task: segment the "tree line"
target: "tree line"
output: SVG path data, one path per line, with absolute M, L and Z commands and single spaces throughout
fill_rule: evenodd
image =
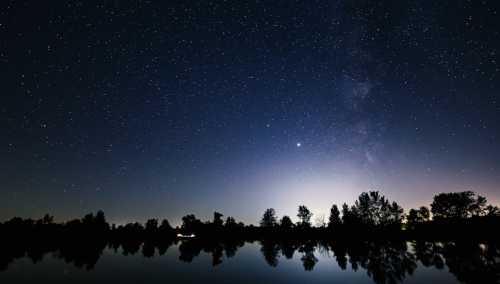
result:
M 110 225 L 106 220 L 104 212 L 100 211 L 95 214 L 87 214 L 83 218 L 55 224 L 53 216 L 47 215 L 38 220 L 26 219 L 16 217 L 0 224 L 0 231 L 5 237 L 14 239 L 33 238 L 40 240 L 48 238 L 56 239 L 60 238 L 69 239 L 88 235 L 90 240 L 98 242 L 103 240 L 136 246 L 145 240 L 161 242 L 163 240 L 194 235 L 199 238 L 238 238 L 247 240 L 262 239 L 295 239 L 362 238 L 433 239 L 469 237 L 485 239 L 499 237 L 500 213 L 499 207 L 488 204 L 486 198 L 471 191 L 436 194 L 430 206 L 410 209 L 407 214 L 397 202 L 389 200 L 378 191 L 362 192 L 351 206 L 345 203 L 339 206 L 332 204 L 327 222 L 319 218 L 314 226 L 312 221 L 313 214 L 307 206 L 303 205 L 298 206 L 297 217 L 299 222 L 293 222 L 290 216 L 285 215 L 279 218 L 274 208 L 269 208 L 264 211 L 258 226 L 246 225 L 218 212 L 214 212 L 213 219 L 205 222 L 199 219 L 193 213 L 183 217 L 181 226 L 173 228 L 167 220 L 150 219 L 144 224 L 137 222 L 120 225 Z
M 342 204 L 340 211 L 336 203 L 332 205 L 327 223 L 318 222 L 317 227 L 325 227 L 329 229 L 358 226 L 370 229 L 393 228 L 399 229 L 403 227 L 408 228 L 414 228 L 420 224 L 433 221 L 441 223 L 450 222 L 461 222 L 473 220 L 495 218 L 500 217 L 500 209 L 496 206 L 487 203 L 486 198 L 471 191 L 440 193 L 434 196 L 433 201 L 430 205 L 430 209 L 425 206 L 410 210 L 406 215 L 404 209 L 395 201 L 390 201 L 377 191 L 362 192 L 351 207 L 346 203 Z M 273 208 L 266 209 L 260 221 L 260 227 L 280 227 L 285 229 L 296 228 L 308 228 L 312 227 L 311 219 L 314 214 L 304 205 L 299 205 L 297 216 L 299 220 L 295 225 L 289 216 L 285 215 L 279 221 Z

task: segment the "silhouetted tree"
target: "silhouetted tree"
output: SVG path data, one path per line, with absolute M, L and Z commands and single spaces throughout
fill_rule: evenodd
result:
M 53 224 L 54 217 L 48 214 L 47 215 L 46 213 L 42 219 L 42 224 L 46 225 L 49 224 Z
M 298 209 L 298 212 L 297 216 L 299 219 L 300 220 L 298 224 L 299 227 L 306 228 L 311 226 L 310 219 L 311 219 L 313 214 L 310 211 L 305 205 L 300 205 Z
M 183 217 L 182 218 L 182 223 L 181 228 L 184 232 L 189 233 L 195 233 L 199 231 L 201 229 L 202 223 L 199 219 L 196 218 L 194 214 L 190 214 Z
M 345 203 L 343 203 L 342 208 L 342 222 L 344 225 L 351 226 L 360 223 L 357 212 L 356 213 L 356 209 L 353 205 L 351 208 Z
M 500 217 L 500 210 L 497 206 L 489 205 L 485 207 L 485 216 L 494 217 Z
M 147 234 L 151 236 L 152 235 L 157 233 L 158 229 L 158 220 L 156 219 L 148 219 L 145 225 L 145 230 Z
M 425 222 L 429 221 L 430 217 L 430 212 L 428 208 L 424 206 L 422 206 L 418 209 L 410 209 L 407 218 L 408 224 L 416 224 Z
M 404 217 L 404 210 L 400 205 L 393 201 L 386 212 L 384 212 L 385 214 L 382 219 L 382 225 L 401 225 L 402 222 Z
M 473 216 L 478 216 L 483 215 L 486 205 L 487 199 L 478 195 L 477 198 L 475 193 L 471 191 L 464 191 L 462 192 L 442 193 L 435 195 L 431 206 L 431 210 L 435 219 L 447 218 L 458 219 L 464 219 Z
M 328 223 L 328 228 L 331 229 L 338 227 L 341 223 L 340 214 L 340 212 L 337 206 L 338 205 L 333 204 L 330 210 L 329 222 Z
M 276 222 L 276 214 L 274 209 L 272 208 L 268 208 L 270 209 L 266 209 L 260 222 L 260 226 L 263 227 L 275 227 L 277 223 Z
M 285 215 L 281 218 L 280 223 L 280 227 L 283 229 L 289 229 L 293 228 L 293 224 L 294 225 L 290 217 L 286 215 Z
M 214 226 L 218 227 L 222 227 L 223 225 L 223 219 L 222 221 L 223 214 L 222 214 L 218 212 L 214 212 L 213 222 Z
M 487 199 L 485 197 L 478 195 L 475 201 L 471 206 L 470 209 L 472 217 L 473 216 L 480 216 L 484 215 L 487 203 Z
M 161 234 L 165 235 L 166 234 L 171 234 L 173 233 L 173 229 L 168 220 L 164 219 L 163 219 L 159 227 L 158 226 L 158 230 Z
M 379 226 L 383 227 L 393 225 L 401 224 L 404 212 L 402 208 L 395 202 L 390 203 L 386 198 L 377 191 L 370 191 L 361 193 L 355 203 L 350 213 L 356 215 L 357 219 L 364 225 L 373 226 Z
M 419 214 L 422 221 L 425 222 L 430 220 L 430 212 L 429 208 L 425 206 L 421 206 L 419 209 Z
M 97 237 L 96 233 L 97 234 L 101 234 L 106 233 L 109 229 L 109 225 L 106 221 L 104 212 L 102 211 L 100 209 L 94 217 L 94 213 L 90 213 L 84 216 L 80 223 L 83 227 L 79 227 L 81 226 L 74 222 L 68 225 L 73 226 L 73 230 L 70 231 L 77 233 L 78 229 L 77 228 L 81 229 L 83 228 L 87 231 L 91 231 L 94 233 L 92 237 Z
M 104 212 L 101 210 L 99 210 L 96 214 L 95 221 L 96 223 L 101 224 L 101 225 L 106 223 L 106 220 Z
M 229 229 L 233 229 L 237 227 L 238 225 L 233 217 L 227 217 L 226 221 L 225 222 L 224 226 Z

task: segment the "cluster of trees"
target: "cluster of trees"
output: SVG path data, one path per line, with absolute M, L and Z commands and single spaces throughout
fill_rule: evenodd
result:
M 491 238 L 499 235 L 495 227 L 500 224 L 500 210 L 495 206 L 487 204 L 487 199 L 470 191 L 437 194 L 429 208 L 425 206 L 415 209 L 410 209 L 407 215 L 397 202 L 391 201 L 377 191 L 362 192 L 352 205 L 344 204 L 339 208 L 336 204 L 332 205 L 327 223 L 321 217 L 317 219 L 315 227 L 312 223 L 313 214 L 307 206 L 303 205 L 298 206 L 297 216 L 298 222 L 293 222 L 291 216 L 285 215 L 279 218 L 275 209 L 269 208 L 264 211 L 258 226 L 246 225 L 241 222 L 237 222 L 231 216 L 224 219 L 221 213 L 215 212 L 212 220 L 204 222 L 192 214 L 183 217 L 181 227 L 177 229 L 184 234 L 194 234 L 201 237 L 260 239 L 265 238 L 281 239 L 286 238 L 313 238 L 318 239 L 334 237 L 338 238 L 349 237 L 366 237 L 366 232 L 371 232 L 370 237 L 395 238 L 451 238 L 463 236 L 471 237 L 458 232 L 467 227 L 476 233 L 473 238 Z
M 103 211 L 99 211 L 95 214 L 91 213 L 86 215 L 80 219 L 76 219 L 61 223 L 55 223 L 53 216 L 47 214 L 42 218 L 37 220 L 31 219 L 24 219 L 19 217 L 15 217 L 7 221 L 0 224 L 0 234 L 1 232 L 4 238 L 23 239 L 36 237 L 37 239 L 52 238 L 56 236 L 77 237 L 91 233 L 87 238 L 94 240 L 103 239 L 110 230 L 110 226 L 106 219 Z
M 294 224 L 290 217 L 286 215 L 282 217 L 278 222 L 277 220 L 276 213 L 273 208 L 266 209 L 260 222 L 260 226 L 264 228 L 268 228 L 279 227 L 285 229 L 290 229 L 296 227 L 306 229 L 304 228 L 309 228 L 312 226 L 311 219 L 313 215 L 311 211 L 304 205 L 299 205 L 297 217 L 299 218 L 299 222 L 296 224 Z
M 500 216 L 500 211 L 497 206 L 489 205 L 487 203 L 487 199 L 481 195 L 477 195 L 471 191 L 465 191 L 463 192 L 441 193 L 435 196 L 431 205 L 431 209 L 434 219 L 465 219 L 475 217 L 481 217 L 485 216 L 489 217 L 494 216 Z
M 488 205 L 486 198 L 469 191 L 450 193 L 440 193 L 435 196 L 430 209 L 425 206 L 415 209 L 410 209 L 406 215 L 403 208 L 395 202 L 388 199 L 376 191 L 362 192 L 353 205 L 343 204 L 340 211 L 336 204 L 332 205 L 326 228 L 330 230 L 359 228 L 370 229 L 399 229 L 403 226 L 414 229 L 417 224 L 427 223 L 431 221 L 444 222 L 461 222 L 472 219 L 496 217 L 500 217 L 500 209 L 496 206 Z M 301 204 L 298 208 L 298 221 L 295 225 L 289 216 L 285 215 L 279 221 L 275 210 L 271 208 L 265 210 L 260 222 L 260 227 L 285 229 L 298 228 L 311 228 L 312 212 L 305 206 Z M 323 226 L 320 222 L 319 227 Z
M 55 223 L 52 216 L 46 215 L 42 218 L 37 220 L 29 219 L 24 219 L 17 217 L 0 224 L 0 233 L 2 237 L 2 242 L 0 242 L 0 249 L 2 252 L 0 255 L 0 270 L 5 269 L 10 262 L 15 258 L 19 258 L 27 256 L 35 263 L 42 260 L 44 255 L 53 252 L 57 252 L 57 256 L 66 262 L 71 263 L 80 268 L 92 269 L 99 258 L 102 251 L 108 243 L 108 239 L 110 227 L 106 220 L 103 212 L 101 210 L 95 214 L 87 214 L 83 218 L 73 220 L 63 223 Z
M 229 234 L 242 234 L 246 226 L 241 222 L 237 222 L 234 218 L 229 216 L 225 220 L 223 219 L 224 215 L 218 212 L 214 212 L 212 221 L 208 221 L 204 222 L 197 218 L 194 214 L 190 214 L 182 217 L 182 224 L 178 231 L 183 234 L 186 235 L 194 234 L 200 236 L 214 235 L 221 237 L 226 236 Z
M 192 214 L 184 216 L 180 227 L 173 228 L 167 220 L 150 219 L 144 224 L 136 222 L 118 226 L 108 224 L 102 211 L 86 215 L 82 218 L 62 223 L 54 223 L 52 216 L 47 215 L 38 220 L 15 218 L 0 224 L 0 233 L 15 239 L 19 237 L 43 239 L 77 238 L 90 235 L 93 240 L 108 240 L 115 243 L 128 243 L 133 250 L 144 241 L 157 242 L 167 239 L 174 239 L 178 234 L 187 235 L 193 234 L 203 238 L 230 238 L 251 239 L 274 238 L 302 238 L 367 237 L 363 232 L 372 232 L 371 237 L 377 236 L 399 238 L 452 237 L 467 226 L 468 230 L 476 232 L 476 237 L 489 237 L 498 236 L 497 228 L 500 223 L 500 211 L 498 207 L 488 204 L 486 198 L 469 191 L 437 194 L 429 208 L 424 206 L 416 209 L 410 209 L 407 215 L 399 204 L 389 200 L 377 191 L 362 192 L 352 206 L 345 203 L 339 208 L 336 204 L 332 205 L 327 223 L 320 217 L 315 227 L 311 221 L 313 214 L 306 205 L 299 205 L 297 214 L 298 222 L 293 222 L 289 215 L 279 218 L 273 208 L 266 209 L 260 221 L 260 226 L 246 225 L 215 211 L 212 220 L 203 222 Z

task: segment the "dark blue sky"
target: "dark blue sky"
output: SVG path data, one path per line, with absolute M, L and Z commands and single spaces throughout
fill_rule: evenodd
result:
M 0 130 L 0 218 L 5 219 L 15 215 L 35 217 L 50 212 L 60 219 L 76 217 L 93 210 L 103 209 L 114 223 L 164 216 L 176 224 L 182 215 L 192 212 L 207 219 L 216 210 L 246 222 L 256 222 L 265 208 L 274 206 L 279 214 L 295 215 L 297 205 L 306 203 L 316 215 L 327 214 L 332 203 L 352 202 L 361 191 L 378 190 L 408 208 L 429 203 L 436 192 L 473 190 L 486 196 L 493 203 L 500 203 L 500 152 L 499 145 L 500 83 L 499 1 L 355 1 L 74 1 L 47 3 L 40 1 L 3 1 L 0 5 L 0 67 L 1 73 Z

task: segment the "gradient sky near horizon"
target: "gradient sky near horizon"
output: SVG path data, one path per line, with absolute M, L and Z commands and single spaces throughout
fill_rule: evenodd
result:
M 207 220 L 215 210 L 248 223 L 256 223 L 266 207 L 274 207 L 279 215 L 287 214 L 295 218 L 297 205 L 305 204 L 317 215 L 327 215 L 331 203 L 352 203 L 361 191 L 378 190 L 406 208 L 429 204 L 435 192 L 472 190 L 487 197 L 490 202 L 500 204 L 500 1 L 344 1 L 3 1 L 0 5 L 0 220 L 14 216 L 37 217 L 49 212 L 61 221 L 103 208 L 111 222 L 141 221 L 153 217 L 167 218 L 176 225 L 187 212 Z

